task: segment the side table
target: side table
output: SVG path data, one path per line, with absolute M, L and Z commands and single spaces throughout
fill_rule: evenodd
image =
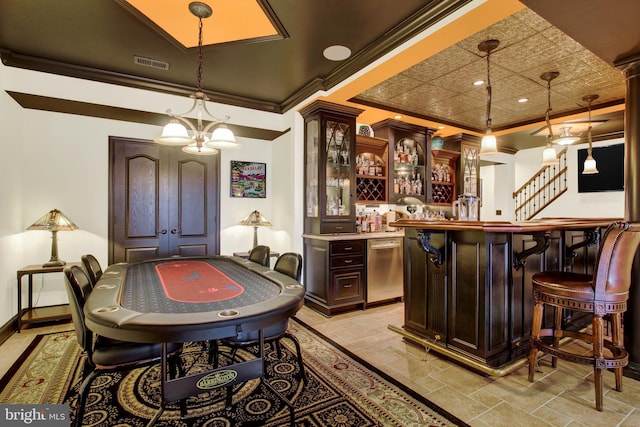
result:
M 78 263 L 69 263 L 62 266 L 43 267 L 42 265 L 28 265 L 17 271 L 17 286 L 18 294 L 17 298 L 18 306 L 18 310 L 17 331 L 20 332 L 22 326 L 26 324 L 55 320 L 70 319 L 71 315 L 68 303 L 64 304 L 49 306 L 33 307 L 33 275 L 62 272 L 67 265 L 81 265 Z M 28 308 L 22 308 L 22 280 L 24 276 L 28 276 Z

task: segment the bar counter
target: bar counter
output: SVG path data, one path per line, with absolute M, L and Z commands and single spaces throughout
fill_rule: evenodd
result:
M 505 375 L 526 363 L 533 308 L 531 276 L 540 271 L 548 270 L 593 273 L 602 230 L 617 219 L 611 218 L 548 218 L 538 220 L 515 222 L 428 221 L 404 218 L 389 225 L 404 230 L 404 290 L 405 312 L 404 325 L 400 327 L 389 325 L 390 329 L 403 335 L 408 341 L 425 347 L 452 359 L 469 368 L 490 375 Z M 567 313 L 566 321 L 577 321 Z M 547 313 L 549 321 L 553 313 Z

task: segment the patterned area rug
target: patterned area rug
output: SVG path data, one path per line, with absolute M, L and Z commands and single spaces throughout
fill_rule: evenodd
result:
M 307 381 L 303 381 L 293 345 L 288 339 L 282 339 L 282 357 L 278 358 L 276 349 L 269 345 L 264 349 L 267 366 L 265 377 L 282 394 L 295 404 L 295 426 L 363 427 L 368 426 L 462 426 L 466 424 L 376 369 L 300 321 L 292 320 L 289 329 L 300 341 Z M 79 382 L 84 359 L 75 340 L 75 332 L 39 335 L 0 382 L 0 403 L 30 404 L 41 403 L 69 403 L 74 414 Z M 288 408 L 258 378 L 233 387 L 233 409 L 225 410 L 225 390 L 202 393 L 187 400 L 187 418 L 181 418 L 178 403 L 168 404 L 156 426 L 216 427 L 221 426 L 290 426 Z M 144 426 L 155 414 L 159 406 L 159 368 L 157 364 L 118 373 L 102 374 L 94 380 L 85 409 L 82 425 L 101 426 Z M 181 361 L 191 374 L 208 368 L 207 354 L 200 343 L 187 343 Z M 238 350 L 235 361 L 253 359 L 256 348 Z M 222 345 L 219 357 L 220 364 L 230 363 L 230 350 Z

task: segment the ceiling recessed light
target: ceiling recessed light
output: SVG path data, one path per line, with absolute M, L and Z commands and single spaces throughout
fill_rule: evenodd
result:
M 395 114 L 394 119 L 396 119 L 398 120 L 402 118 L 402 115 L 396 115 Z
M 446 127 L 443 125 L 441 125 L 436 128 L 440 129 L 444 129 Z
M 529 101 L 529 99 L 527 98 L 522 98 L 518 99 L 518 102 L 521 103 L 525 103 Z
M 326 48 L 323 52 L 324 58 L 334 61 L 341 61 L 346 59 L 351 56 L 351 51 L 348 47 L 340 45 L 334 45 Z
M 486 82 L 483 80 L 476 80 L 478 81 L 474 81 L 473 84 L 475 86 L 479 86 L 484 84 Z

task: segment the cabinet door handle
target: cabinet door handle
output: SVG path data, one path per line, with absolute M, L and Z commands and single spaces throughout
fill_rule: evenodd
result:
M 342 287 L 347 288 L 349 288 L 353 286 L 352 284 L 346 284 Z
M 344 261 L 345 264 L 349 264 L 353 262 L 353 260 L 349 259 L 348 259 Z
M 171 234 L 176 234 L 180 232 L 180 230 L 178 229 L 172 229 L 171 232 Z
M 163 229 L 158 232 L 161 234 L 167 234 L 167 230 L 165 229 Z
M 350 247 L 345 247 L 344 250 L 346 251 L 350 251 L 354 248 Z

